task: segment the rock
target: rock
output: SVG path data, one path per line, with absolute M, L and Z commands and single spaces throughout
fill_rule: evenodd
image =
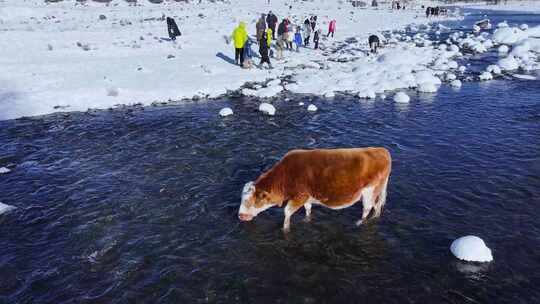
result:
M 275 115 L 275 112 L 276 110 L 274 106 L 268 103 L 261 103 L 259 106 L 259 111 L 260 111 L 266 114 L 271 116 Z
M 318 109 L 314 104 L 310 104 L 307 109 L 308 111 L 312 112 L 316 112 Z
M 171 59 L 175 58 L 175 56 L 170 54 L 167 56 L 167 59 Z
M 491 250 L 487 247 L 482 239 L 478 237 L 474 236 L 464 236 L 456 240 L 451 244 L 450 251 L 459 259 L 472 262 L 491 262 L 493 258 Z
M 221 117 L 225 117 L 228 116 L 233 115 L 233 110 L 231 108 L 225 107 L 226 108 L 222 108 L 219 112 L 219 114 Z
M 52 51 L 53 50 L 53 46 L 50 44 L 48 44 L 47 47 L 49 51 Z
M 100 16 L 99 14 L 99 20 L 106 20 L 107 19 L 105 15 L 101 14 Z

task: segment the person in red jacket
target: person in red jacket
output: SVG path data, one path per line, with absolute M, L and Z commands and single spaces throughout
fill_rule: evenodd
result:
M 331 34 L 333 38 L 334 36 L 334 35 L 336 28 L 336 21 L 335 19 L 331 21 L 330 20 L 328 31 L 327 37 L 331 36 L 329 35 Z

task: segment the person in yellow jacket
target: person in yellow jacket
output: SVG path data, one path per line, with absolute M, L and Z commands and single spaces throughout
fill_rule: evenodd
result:
M 243 66 L 244 60 L 244 48 L 245 44 L 248 39 L 248 35 L 246 29 L 246 25 L 244 22 L 240 22 L 238 27 L 234 30 L 232 36 L 234 41 L 235 53 L 235 62 L 241 66 Z
M 270 48 L 272 39 L 272 30 L 271 28 L 267 28 L 266 31 L 266 38 L 268 46 L 268 48 Z

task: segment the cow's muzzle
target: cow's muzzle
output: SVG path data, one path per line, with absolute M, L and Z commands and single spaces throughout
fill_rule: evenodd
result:
M 242 221 L 250 221 L 252 220 L 254 216 L 249 214 L 241 213 L 239 213 L 238 218 Z

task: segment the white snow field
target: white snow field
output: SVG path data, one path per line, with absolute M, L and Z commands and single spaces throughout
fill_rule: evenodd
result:
M 428 22 L 420 8 L 397 11 L 392 11 L 385 7 L 364 9 L 354 8 L 346 1 L 321 0 L 294 2 L 291 10 L 284 0 L 272 0 L 270 5 L 266 0 L 235 0 L 212 3 L 205 0 L 188 3 L 168 1 L 158 5 L 142 0 L 135 7 L 123 0 L 113 0 L 108 4 L 87 1 L 84 5 L 79 2 L 66 0 L 58 3 L 47 3 L 43 0 L 1 0 L 0 8 L 0 119 L 46 114 L 59 111 L 82 111 L 92 108 L 106 109 L 117 105 L 174 101 L 196 97 L 217 97 L 240 87 L 247 82 L 263 82 L 293 74 L 297 84 L 286 87 L 293 92 L 333 95 L 335 90 L 363 91 L 372 85 L 379 92 L 411 85 L 414 77 L 397 77 L 409 75 L 412 70 L 429 62 L 432 56 L 441 56 L 445 60 L 455 53 L 432 49 L 417 49 L 395 37 L 377 58 L 365 54 L 367 35 L 381 31 L 401 29 L 410 24 L 424 24 Z M 318 15 L 318 24 L 322 30 L 321 50 L 302 48 L 299 53 L 285 51 L 285 61 L 272 60 L 274 69 L 242 69 L 234 65 L 234 48 L 226 40 L 240 21 L 246 21 L 249 35 L 254 36 L 256 18 L 271 10 L 281 19 L 288 15 L 295 24 L 300 24 L 310 14 Z M 261 97 L 273 97 L 285 88 L 278 81 L 271 86 L 253 90 L 244 90 L 243 94 Z M 169 41 L 163 16 L 175 17 L 182 34 L 175 42 Z M 332 57 L 324 56 L 324 50 L 351 37 L 357 38 L 356 42 L 348 42 L 349 54 L 340 51 Z M 330 19 L 337 19 L 337 30 L 334 38 L 326 39 L 325 34 Z M 346 59 L 360 57 L 355 63 L 344 64 L 327 60 Z M 256 43 L 254 44 L 255 62 L 259 61 Z M 438 23 L 442 18 L 428 21 Z M 352 49 L 362 47 L 363 51 Z
M 453 254 L 459 259 L 472 262 L 491 262 L 493 258 L 491 250 L 487 247 L 482 239 L 476 236 L 465 236 L 457 239 L 452 243 L 450 249 Z

